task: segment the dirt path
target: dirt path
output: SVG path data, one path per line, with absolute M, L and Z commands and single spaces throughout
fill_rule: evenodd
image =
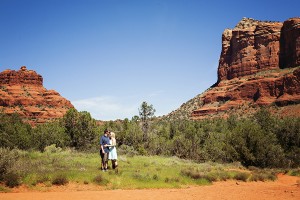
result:
M 50 192 L 40 192 L 24 191 L 20 190 L 12 193 L 0 193 L 0 199 L 3 200 L 36 200 L 57 200 L 61 199 L 68 200 L 83 200 L 81 199 L 97 200 L 103 197 L 113 200 L 121 199 L 124 200 L 148 200 L 152 199 L 159 200 L 179 200 L 183 199 L 194 200 L 198 199 L 205 200 L 213 200 L 217 199 L 226 200 L 270 200 L 268 199 L 277 200 L 287 200 L 291 199 L 300 200 L 300 178 L 283 175 L 279 175 L 278 180 L 274 182 L 242 182 L 230 181 L 213 183 L 215 184 L 208 186 L 193 187 L 182 189 L 158 189 L 136 190 L 108 190 L 96 191 L 95 188 L 79 188 L 71 185 L 64 187 L 55 188 Z

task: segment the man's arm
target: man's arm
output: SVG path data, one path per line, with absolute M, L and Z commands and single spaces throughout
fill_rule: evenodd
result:
M 103 137 L 101 137 L 100 142 L 100 148 L 102 152 L 103 154 L 104 152 L 103 146 L 104 142 Z

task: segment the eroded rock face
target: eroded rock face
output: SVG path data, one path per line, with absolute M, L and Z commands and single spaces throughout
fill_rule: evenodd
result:
M 199 119 L 211 117 L 223 117 L 229 114 L 238 114 L 243 115 L 249 112 L 255 112 L 259 106 L 275 105 L 280 106 L 273 110 L 280 114 L 286 115 L 290 114 L 300 116 L 300 18 L 293 18 L 289 19 L 283 23 L 279 22 L 265 22 L 247 18 L 243 18 L 234 29 L 226 29 L 222 35 L 222 50 L 219 61 L 218 74 L 218 80 L 216 84 L 200 95 L 184 104 L 178 109 L 166 116 L 172 118 L 180 118 L 179 115 L 183 115 L 187 118 Z
M 218 73 L 218 82 L 248 75 L 254 74 L 258 72 L 278 68 L 280 43 L 280 36 L 282 25 L 280 22 L 263 22 L 247 18 L 243 18 L 234 29 L 226 29 L 222 35 L 222 50 L 219 62 Z
M 300 66 L 300 18 L 292 18 L 284 22 L 282 29 L 281 37 L 280 42 L 280 66 L 281 68 L 292 67 Z
M 251 75 L 243 77 L 243 79 L 238 79 L 238 78 L 220 82 L 218 86 L 211 89 L 203 94 L 201 98 L 202 104 L 200 107 L 192 112 L 192 118 L 205 118 L 209 115 L 219 114 L 227 111 L 239 109 L 244 105 L 246 113 L 249 107 L 265 106 L 273 104 L 281 107 L 300 104 L 300 67 L 289 69 L 265 72 L 264 74 L 258 75 Z
M 224 113 L 229 110 L 235 110 L 243 105 L 264 106 L 274 104 L 279 106 L 296 105 L 300 103 L 300 18 L 291 18 L 283 23 L 277 22 L 264 22 L 246 18 L 243 18 L 234 29 L 227 29 L 223 32 L 222 39 L 222 51 L 219 62 L 218 75 L 218 81 L 216 85 L 202 95 L 200 101 L 202 102 L 200 106 L 192 112 L 192 118 L 204 118 L 208 115 L 213 115 L 219 113 Z
M 22 66 L 19 71 L 11 70 L 6 70 L 0 73 L 0 84 L 19 85 L 31 85 L 42 86 L 43 84 L 43 80 L 42 76 L 36 73 L 35 71 L 31 70 L 27 70 L 26 66 Z
M 61 118 L 67 111 L 69 109 L 74 107 L 71 102 L 64 98 L 57 92 L 53 90 L 48 90 L 43 87 L 43 77 L 32 70 L 28 70 L 24 65 L 18 71 L 12 70 L 6 70 L 0 73 L 0 108 L 6 113 L 19 113 L 24 119 L 32 124 L 41 123 L 57 118 Z

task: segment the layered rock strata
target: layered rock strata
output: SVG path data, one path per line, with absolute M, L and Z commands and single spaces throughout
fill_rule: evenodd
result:
M 231 109 L 236 109 L 242 105 L 249 104 L 264 106 L 274 104 L 281 106 L 300 104 L 300 18 L 293 18 L 289 19 L 283 23 L 277 22 L 265 22 L 247 18 L 243 18 L 234 29 L 226 29 L 222 35 L 222 52 L 219 60 L 218 75 L 218 80 L 214 87 L 201 95 L 200 104 L 197 109 L 193 110 L 192 115 L 193 118 L 204 118 L 208 115 L 225 112 Z
M 43 77 L 32 70 L 28 70 L 24 65 L 19 71 L 11 70 L 6 70 L 0 73 L 0 110 L 5 113 L 18 113 L 27 121 L 32 124 L 43 123 L 52 119 L 60 118 L 66 113 L 68 109 L 73 108 L 73 106 L 70 101 L 62 97 L 59 93 L 54 90 L 48 90 L 43 87 Z
M 218 72 L 218 80 L 213 86 L 200 95 L 192 99 L 168 115 L 169 118 L 188 118 L 199 119 L 216 116 L 221 117 L 228 115 L 228 113 L 239 113 L 243 115 L 261 106 L 278 105 L 276 112 L 279 111 L 285 115 L 289 114 L 285 109 L 294 114 L 300 117 L 300 18 L 292 18 L 287 20 L 283 23 L 279 22 L 260 21 L 249 18 L 244 18 L 232 29 L 226 29 L 222 35 L 222 50 L 219 61 Z

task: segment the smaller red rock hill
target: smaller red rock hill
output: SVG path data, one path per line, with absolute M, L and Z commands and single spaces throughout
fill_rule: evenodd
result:
M 11 114 L 14 113 L 18 113 L 26 121 L 33 125 L 46 122 L 50 120 L 63 117 L 63 116 L 69 109 L 74 107 L 71 102 L 63 97 L 57 92 L 54 90 L 48 90 L 43 87 L 43 77 L 32 70 L 28 70 L 24 65 L 18 71 L 12 70 L 6 70 L 0 73 L 0 110 L 5 113 Z

